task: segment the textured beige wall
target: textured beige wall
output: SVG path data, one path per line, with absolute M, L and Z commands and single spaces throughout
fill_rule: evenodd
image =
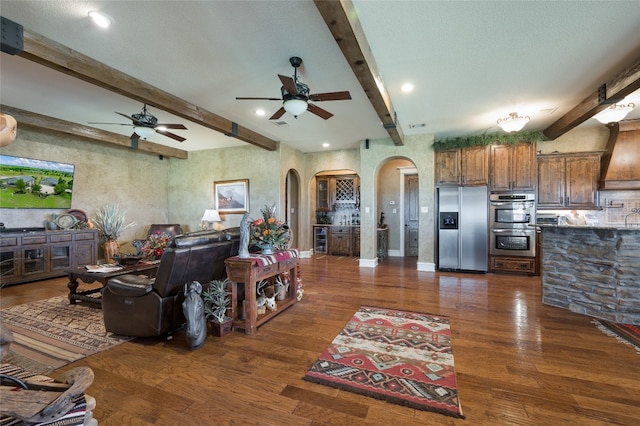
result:
M 537 143 L 537 149 L 539 154 L 563 153 L 600 151 L 605 149 L 607 141 L 609 137 L 609 129 L 603 125 L 601 126 L 591 126 L 583 128 L 576 128 L 565 134 L 553 141 L 541 142 Z
M 377 177 L 382 166 L 390 159 L 408 159 L 416 166 L 419 178 L 419 206 L 429 208 L 427 213 L 420 212 L 419 236 L 420 240 L 418 260 L 418 264 L 434 264 L 434 195 L 435 191 L 434 182 L 434 166 L 433 135 L 429 134 L 406 136 L 404 146 L 396 146 L 390 138 L 370 141 L 368 150 L 363 142 L 360 149 L 361 167 L 361 259 L 376 259 L 376 244 L 377 240 L 376 227 L 378 219 L 377 214 L 379 202 L 376 187 Z
M 282 172 L 280 164 L 280 151 L 268 151 L 252 146 L 191 152 L 188 161 L 172 161 L 169 172 L 169 218 L 189 225 L 192 230 L 201 226 L 201 219 L 205 209 L 214 208 L 213 190 L 215 181 L 249 179 L 249 212 L 251 217 L 259 217 L 262 207 L 276 203 L 279 213 L 284 204 L 281 187 L 286 177 L 286 171 Z M 222 214 L 220 228 L 226 228 L 238 226 L 242 218 L 242 214 Z
M 19 129 L 17 138 L 13 144 L 2 148 L 1 154 L 69 163 L 75 165 L 74 185 L 72 208 L 81 210 L 90 216 L 94 216 L 97 209 L 107 204 L 118 203 L 126 212 L 126 222 L 137 222 L 136 226 L 124 232 L 120 240 L 123 245 L 128 241 L 146 235 L 149 223 L 166 223 L 168 219 L 167 206 L 168 202 L 167 181 L 170 160 L 159 160 L 159 156 L 137 152 L 124 148 L 118 148 L 68 137 L 35 131 Z M 31 209 L 0 209 L 0 220 L 8 227 L 29 227 L 44 226 L 44 220 L 51 213 L 61 214 L 67 210 Z

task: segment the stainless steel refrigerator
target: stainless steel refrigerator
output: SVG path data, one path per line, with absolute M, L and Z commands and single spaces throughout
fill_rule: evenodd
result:
M 443 270 L 454 270 L 484 272 L 488 272 L 488 191 L 486 186 L 477 187 L 438 187 L 438 269 Z

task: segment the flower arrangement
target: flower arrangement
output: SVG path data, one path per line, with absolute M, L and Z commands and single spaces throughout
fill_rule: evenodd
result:
M 169 242 L 172 238 L 170 234 L 162 232 L 163 233 L 157 232 L 148 236 L 147 240 L 144 243 L 141 248 L 141 251 L 144 257 L 148 259 L 159 259 L 162 255 Z
M 276 248 L 284 248 L 289 240 L 289 226 L 275 217 L 275 205 L 271 206 L 265 206 L 261 211 L 262 217 L 255 219 L 251 222 L 250 243 L 259 246 L 272 246 Z

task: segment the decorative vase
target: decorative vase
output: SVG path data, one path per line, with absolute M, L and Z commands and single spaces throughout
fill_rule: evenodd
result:
M 222 337 L 231 332 L 233 327 L 233 322 L 232 318 L 228 317 L 225 321 L 221 323 L 211 319 L 210 323 L 213 334 L 218 337 Z
M 119 254 L 119 243 L 114 239 L 107 239 L 103 246 L 105 258 L 106 263 L 114 263 L 113 256 Z
M 261 248 L 261 253 L 265 255 L 269 255 L 274 254 L 274 247 L 272 244 L 264 243 L 263 243 L 258 246 Z

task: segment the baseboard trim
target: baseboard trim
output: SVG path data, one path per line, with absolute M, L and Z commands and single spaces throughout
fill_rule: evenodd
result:
M 299 254 L 300 258 L 308 258 L 312 257 L 313 251 L 314 250 L 309 250 L 305 251 L 299 251 Z
M 370 259 L 366 259 L 360 258 L 359 261 L 359 267 L 371 267 L 375 268 L 377 266 L 378 262 L 378 258 Z
M 417 265 L 417 270 L 420 271 L 435 272 L 435 263 L 427 262 L 418 262 Z

